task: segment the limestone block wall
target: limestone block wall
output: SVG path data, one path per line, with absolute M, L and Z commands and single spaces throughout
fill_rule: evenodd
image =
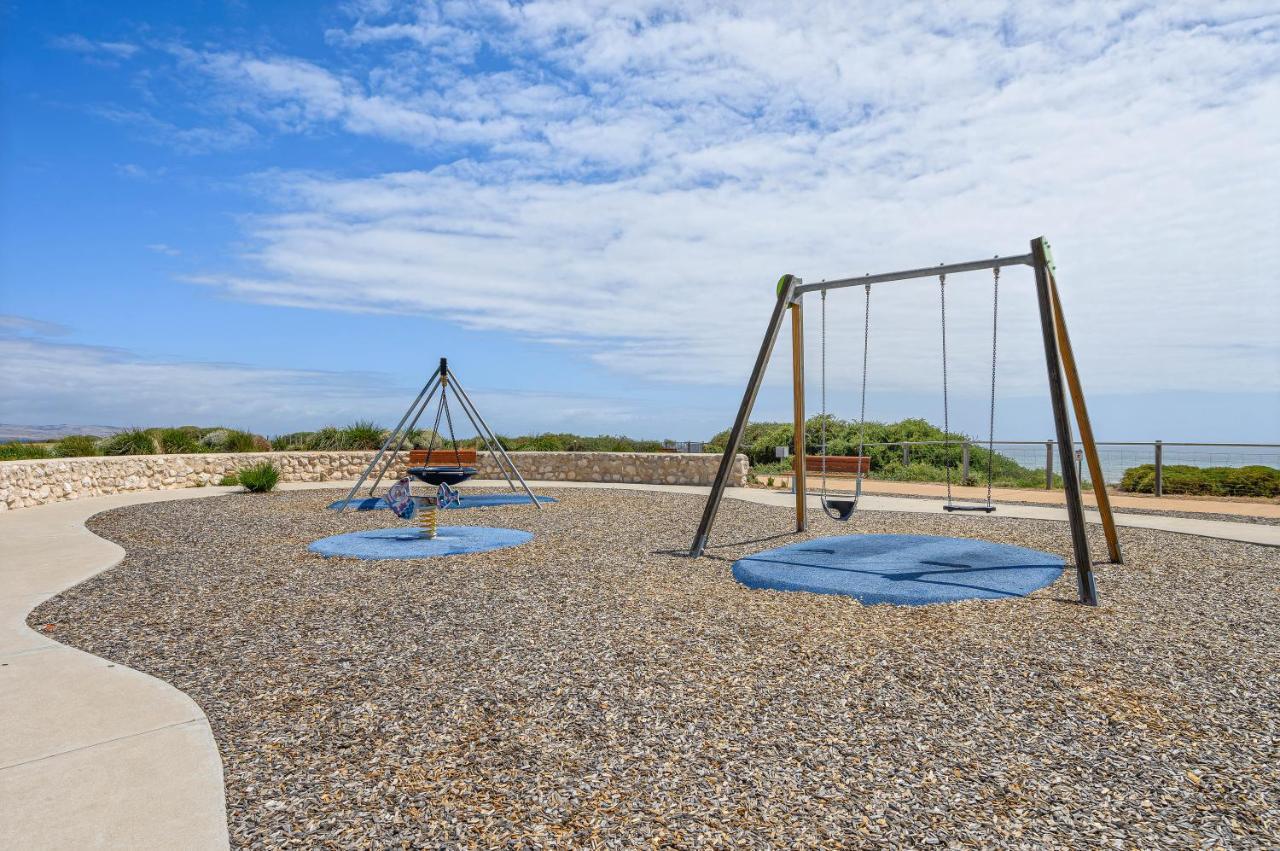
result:
M 134 491 L 161 490 L 217 485 L 223 476 L 268 459 L 278 467 L 283 482 L 351 481 L 360 475 L 375 454 L 367 451 L 216 453 L 181 455 L 120 456 L 0 462 L 0 512 L 61 501 Z M 520 452 L 511 456 L 527 480 L 711 485 L 721 456 L 711 454 Z M 747 457 L 738 454 L 729 482 L 731 486 L 744 486 L 748 468 Z M 479 477 L 500 478 L 500 473 L 490 457 L 482 455 Z M 405 465 L 399 460 L 389 476 L 401 475 Z

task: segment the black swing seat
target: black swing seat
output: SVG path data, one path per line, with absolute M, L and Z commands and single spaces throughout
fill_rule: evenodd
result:
M 451 486 L 458 484 L 471 478 L 477 474 L 478 470 L 474 467 L 446 466 L 428 466 L 426 467 L 412 467 L 408 469 L 408 473 L 417 479 L 425 483 L 434 485 L 447 484 Z
M 848 521 L 852 515 L 856 507 L 856 501 L 852 500 L 838 499 L 830 499 L 824 498 L 821 503 L 828 515 L 842 522 Z
M 948 512 L 967 511 L 975 511 L 987 513 L 991 513 L 996 511 L 996 506 L 974 505 L 943 505 L 944 510 Z

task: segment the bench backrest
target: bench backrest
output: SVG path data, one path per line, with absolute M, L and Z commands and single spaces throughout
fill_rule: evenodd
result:
M 430 451 L 423 449 L 415 449 L 408 451 L 408 466 L 454 466 L 458 464 L 465 466 L 473 466 L 477 464 L 478 454 L 476 449 L 467 449 L 459 448 L 456 452 L 450 448 L 441 449 L 437 448 Z
M 869 474 L 870 457 L 865 456 L 825 456 L 827 474 L 840 473 L 856 475 L 860 474 L 865 476 Z M 822 472 L 824 456 L 806 455 L 806 470 L 810 472 Z

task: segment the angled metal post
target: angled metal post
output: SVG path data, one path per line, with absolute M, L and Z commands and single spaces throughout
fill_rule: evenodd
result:
M 438 369 L 429 378 L 408 408 L 396 427 L 388 436 L 383 445 L 352 488 L 339 511 L 340 514 L 347 509 L 348 505 L 370 473 L 376 466 L 383 455 L 404 426 L 410 415 L 435 382 L 438 374 Z
M 517 489 L 500 456 L 484 430 L 472 415 L 470 410 L 466 404 L 462 404 L 461 408 L 480 438 L 513 492 Z
M 537 508 L 541 510 L 543 506 L 531 490 L 518 469 L 470 399 L 457 376 L 453 371 L 453 387 L 457 393 L 459 398 L 482 427 L 516 476 L 526 494 Z
M 437 389 L 439 389 L 443 398 L 444 389 L 438 381 L 432 387 L 419 406 L 415 415 L 401 434 L 395 449 L 384 464 L 376 480 L 369 490 L 371 497 L 388 470 L 393 466 L 405 442 L 416 426 L 425 410 L 429 407 Z
M 697 558 L 703 553 L 712 527 L 748 420 L 757 397 L 768 362 L 788 308 L 792 301 L 799 280 L 788 273 L 780 279 L 777 286 L 777 299 L 763 339 L 736 417 L 728 438 L 721 461 L 698 528 L 690 549 L 690 557 Z
M 1032 240 L 1031 244 L 1049 387 L 1055 426 L 1074 556 L 1076 564 L 1079 601 L 1085 605 L 1096 606 L 1098 602 L 1091 558 L 1089 551 L 1080 485 L 1073 457 L 1074 442 L 1066 403 L 1050 283 L 1047 242 L 1042 237 Z

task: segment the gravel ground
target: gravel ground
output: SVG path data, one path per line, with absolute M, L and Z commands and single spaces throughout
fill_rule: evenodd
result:
M 224 760 L 231 836 L 238 847 L 881 847 L 922 845 L 1004 847 L 1276 847 L 1280 840 L 1280 554 L 1272 548 L 1121 528 L 1128 565 L 1097 568 L 1101 608 L 1076 606 L 1073 574 L 1026 599 L 916 608 L 864 607 L 846 598 L 746 590 L 728 575 L 732 558 L 792 540 L 788 510 L 725 500 L 709 557 L 683 558 L 702 505 L 698 497 L 617 490 L 549 490 L 563 501 L 540 512 L 526 506 L 449 512 L 449 524 L 502 525 L 534 531 L 535 541 L 514 549 L 421 562 L 325 560 L 305 550 L 319 536 L 398 523 L 386 512 L 326 512 L 334 492 L 306 491 L 148 504 L 102 513 L 89 526 L 127 549 L 124 563 L 39 607 L 30 622 L 55 624 L 58 640 L 156 675 L 189 693 L 208 714 Z M 810 536 L 870 532 L 981 536 L 1070 556 L 1065 524 L 998 518 L 867 513 L 844 525 L 818 517 Z

